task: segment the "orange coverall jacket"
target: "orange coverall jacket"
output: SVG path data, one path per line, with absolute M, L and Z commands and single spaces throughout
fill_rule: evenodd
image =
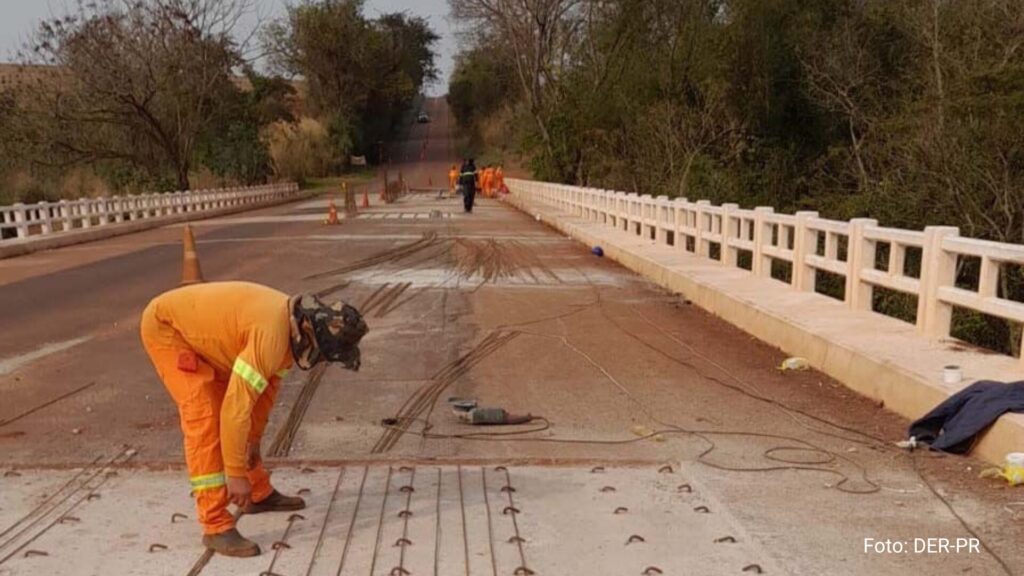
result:
M 455 190 L 458 180 L 460 174 L 457 168 L 453 167 L 448 174 L 450 190 L 453 191 Z

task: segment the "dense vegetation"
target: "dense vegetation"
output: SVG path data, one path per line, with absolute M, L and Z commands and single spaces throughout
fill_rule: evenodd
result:
M 193 186 L 260 183 L 274 177 L 300 180 L 346 169 L 351 155 L 375 155 L 379 142 L 390 138 L 403 111 L 410 107 L 425 82 L 436 76 L 432 49 L 437 37 L 422 20 L 401 14 L 385 14 L 373 20 L 363 14 L 363 0 L 305 0 L 288 8 L 286 16 L 248 35 L 241 23 L 253 11 L 253 0 L 101 0 L 79 3 L 62 16 L 42 22 L 21 53 L 17 78 L 0 89 L 0 202 L 157 189 L 187 189 Z M 257 63 L 270 61 L 272 76 L 259 73 Z
M 453 11 L 476 39 L 459 58 L 449 97 L 460 124 L 478 135 L 487 124 L 512 119 L 507 129 L 493 130 L 529 159 L 537 178 L 637 192 L 771 206 L 781 211 L 812 209 L 832 218 L 873 217 L 885 225 L 918 228 L 931 224 L 957 224 L 965 235 L 1007 242 L 1024 241 L 1024 1 L 1007 0 L 450 0 Z M 974 338 L 999 349 L 1015 349 L 1017 335 L 1004 326 L 982 322 Z M 1008 266 L 1001 277 L 1002 293 L 1023 297 L 1019 271 Z M 976 319 L 964 318 L 959 325 L 962 330 Z

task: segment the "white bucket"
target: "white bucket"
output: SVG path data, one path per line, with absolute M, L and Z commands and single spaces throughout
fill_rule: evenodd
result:
M 961 368 L 956 365 L 949 365 L 944 367 L 943 372 L 943 383 L 950 385 L 955 385 L 960 383 L 963 378 L 963 373 Z

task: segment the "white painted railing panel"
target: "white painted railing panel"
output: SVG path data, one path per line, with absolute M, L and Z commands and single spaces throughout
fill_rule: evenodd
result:
M 793 215 L 776 214 L 770 206 L 743 210 L 733 203 L 715 207 L 707 200 L 668 199 L 611 191 L 578 188 L 569 186 L 511 179 L 507 181 L 512 195 L 527 202 L 545 204 L 648 240 L 655 244 L 668 245 L 670 236 L 675 248 L 709 259 L 716 244 L 719 263 L 736 268 L 741 250 L 751 253 L 751 273 L 769 277 L 776 261 L 791 265 L 790 283 L 798 290 L 815 291 L 819 270 L 845 278 L 844 302 L 852 309 L 872 312 L 875 287 L 915 296 L 917 301 L 916 329 L 923 335 L 938 339 L 949 338 L 953 307 L 964 308 L 1017 323 L 1024 323 L 1024 303 L 1013 301 L 998 293 L 1000 276 L 1003 266 L 1024 266 L 1024 246 L 963 238 L 956 227 L 932 226 L 920 231 L 881 227 L 872 219 L 856 219 L 846 222 L 820 218 L 816 212 L 799 212 Z M 981 261 L 977 291 L 956 287 L 957 263 L 963 258 L 976 258 Z M 908 251 L 921 261 L 919 278 L 907 274 Z M 877 265 L 879 246 L 888 246 L 888 258 L 882 271 Z M 17 227 L 18 221 L 0 209 L 0 221 Z

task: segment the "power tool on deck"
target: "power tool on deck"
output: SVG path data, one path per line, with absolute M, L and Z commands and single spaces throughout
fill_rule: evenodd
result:
M 455 415 L 464 422 L 473 425 L 482 426 L 505 425 L 515 425 L 529 423 L 535 419 L 531 414 L 520 415 L 512 414 L 499 407 L 479 407 L 477 400 L 452 397 L 447 400 Z

